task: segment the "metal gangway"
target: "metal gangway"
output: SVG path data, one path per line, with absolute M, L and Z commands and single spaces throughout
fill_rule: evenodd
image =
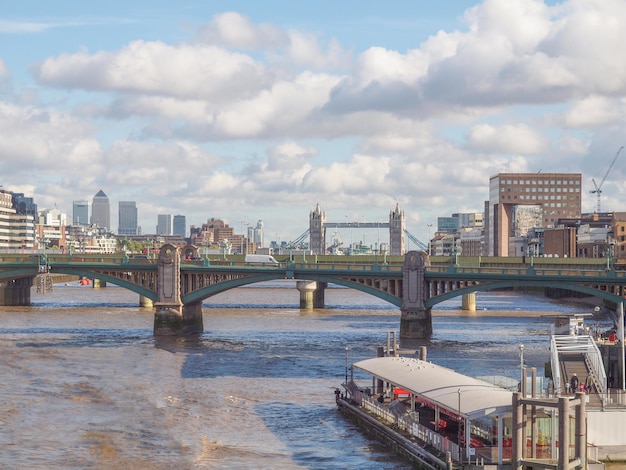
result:
M 607 391 L 607 379 L 600 351 L 592 337 L 588 335 L 551 335 L 551 343 L 550 347 L 551 355 L 551 362 L 555 394 L 560 394 L 564 392 L 562 389 L 563 381 L 561 377 L 561 365 L 564 357 L 569 356 L 571 357 L 579 354 L 585 365 L 590 379 L 598 394 L 605 394 Z

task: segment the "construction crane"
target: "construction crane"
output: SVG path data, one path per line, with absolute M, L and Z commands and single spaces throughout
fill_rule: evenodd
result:
M 590 191 L 591 194 L 597 194 L 597 213 L 601 213 L 601 205 L 600 196 L 602 191 L 602 187 L 606 179 L 613 167 L 621 151 L 625 147 L 621 146 L 614 157 L 607 171 L 598 186 L 593 178 L 592 179 L 595 189 Z
M 428 245 L 422 242 L 413 235 L 407 230 L 405 228 L 404 233 L 407 235 L 411 242 L 412 242 L 416 245 L 418 249 L 427 253 L 429 252 L 429 248 Z

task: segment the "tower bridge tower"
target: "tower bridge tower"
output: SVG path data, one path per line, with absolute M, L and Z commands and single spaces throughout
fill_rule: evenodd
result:
M 405 227 L 406 223 L 405 218 L 405 212 L 401 210 L 397 202 L 396 208 L 390 212 L 389 219 L 390 241 L 390 256 L 400 256 L 405 254 Z
M 310 245 L 310 249 L 313 254 L 318 254 L 323 255 L 326 251 L 325 234 L 326 214 L 317 203 L 315 210 L 310 212 L 310 223 L 309 227 Z

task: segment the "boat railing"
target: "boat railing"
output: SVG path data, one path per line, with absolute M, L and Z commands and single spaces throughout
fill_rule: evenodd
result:
M 600 394 L 604 394 L 607 390 L 607 379 L 600 351 L 592 337 L 588 335 L 551 335 L 551 362 L 555 394 L 559 394 L 563 392 L 561 385 L 560 353 L 579 353 L 583 355 L 587 367 L 596 390 Z
M 399 416 L 387 405 L 382 404 L 371 397 L 363 395 L 361 402 L 362 407 L 366 410 L 380 418 L 390 423 L 397 425 L 399 429 L 412 435 L 424 443 L 430 446 L 443 454 L 449 453 L 454 458 L 459 455 L 459 446 L 448 438 L 419 423 L 419 412 L 409 412 Z

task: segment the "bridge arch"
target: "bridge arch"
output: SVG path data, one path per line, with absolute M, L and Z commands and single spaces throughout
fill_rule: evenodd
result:
M 215 295 L 234 288 L 266 281 L 286 279 L 283 272 L 271 273 L 268 272 L 261 275 L 253 275 L 229 280 L 197 290 L 183 296 L 182 299 L 185 304 L 201 301 Z M 296 276 L 289 279 L 296 280 L 304 280 L 339 285 L 357 290 L 384 300 L 395 306 L 401 307 L 402 299 L 374 288 L 355 282 L 331 276 L 315 275 L 307 275 L 306 278 Z
M 456 289 L 425 300 L 424 304 L 426 308 L 432 308 L 436 305 L 445 301 L 465 294 L 469 294 L 478 291 L 486 291 L 505 288 L 524 287 L 554 287 L 554 283 L 549 281 L 503 281 L 483 283 Z M 621 302 L 626 303 L 620 296 L 615 294 L 590 287 L 571 283 L 564 282 L 559 284 L 558 288 L 587 294 L 617 304 Z
M 82 270 L 74 268 L 65 269 L 61 267 L 55 267 L 54 271 L 55 273 L 72 275 L 100 280 L 109 283 L 114 284 L 143 296 L 153 301 L 157 301 L 157 294 L 156 292 L 121 278 L 90 270 Z

